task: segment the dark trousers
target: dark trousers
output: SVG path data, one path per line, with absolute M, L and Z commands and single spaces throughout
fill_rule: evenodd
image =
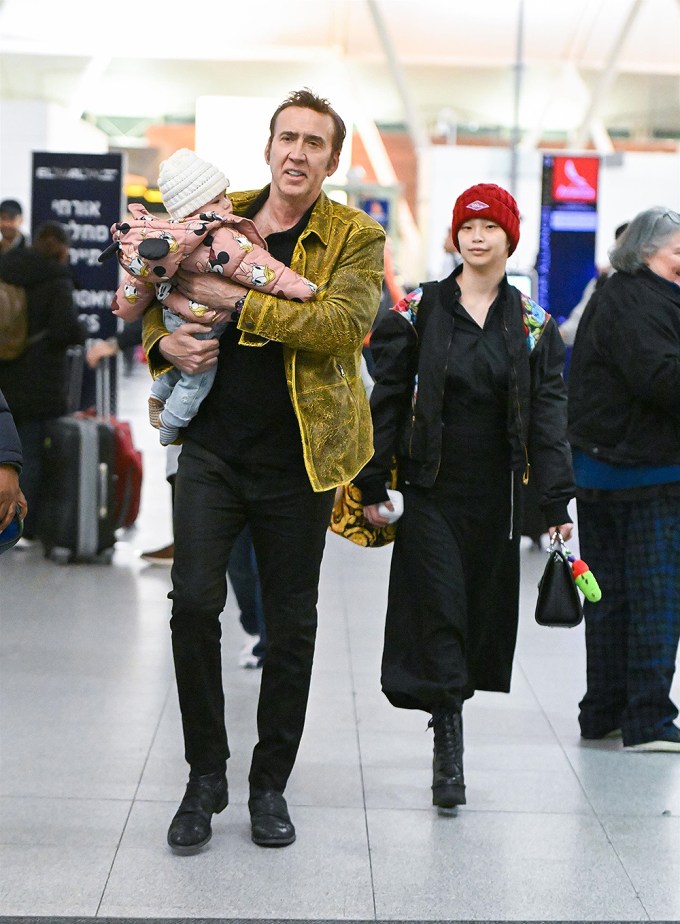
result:
M 577 502 L 580 551 L 602 589 L 602 600 L 594 604 L 586 602 L 584 607 L 587 659 L 587 691 L 580 705 L 579 720 L 583 734 L 596 737 L 621 727 L 625 746 L 659 739 L 669 728 L 679 713 L 670 697 L 680 632 L 680 494 L 660 488 L 644 494 L 635 500 L 625 500 L 625 492 L 599 492 L 590 499 L 579 498 Z
M 246 525 L 233 544 L 227 570 L 240 611 L 240 622 L 246 634 L 259 636 L 258 642 L 253 646 L 252 653 L 258 658 L 263 658 L 266 652 L 266 630 L 264 618 L 261 588 L 256 558 L 250 528 Z M 173 518 L 174 514 L 176 471 L 168 475 L 167 479 L 171 487 Z
M 230 464 L 188 440 L 181 453 L 175 488 L 174 522 L 175 554 L 172 572 L 172 643 L 185 743 L 185 757 L 194 773 L 208 773 L 223 769 L 229 756 L 221 666 L 221 616 L 227 596 L 227 565 L 234 542 L 246 524 L 250 527 L 259 568 L 267 636 L 267 656 L 263 665 L 257 718 L 258 740 L 253 754 L 249 779 L 251 790 L 272 789 L 283 793 L 295 760 L 304 725 L 316 635 L 319 573 L 335 492 L 314 493 L 305 476 L 265 468 Z

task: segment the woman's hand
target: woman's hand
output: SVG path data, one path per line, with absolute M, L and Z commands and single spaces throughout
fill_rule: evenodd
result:
M 566 523 L 558 526 L 550 526 L 548 531 L 551 540 L 557 530 L 565 542 L 571 538 L 573 529 L 573 523 Z
M 178 281 L 178 289 L 181 294 L 202 305 L 206 305 L 210 308 L 197 322 L 203 324 L 211 324 L 222 321 L 230 321 L 234 309 L 238 300 L 246 295 L 250 290 L 217 273 L 192 272 L 180 269 L 174 278 Z
M 363 511 L 366 518 L 371 525 L 377 527 L 383 527 L 389 525 L 389 520 L 379 514 L 378 509 L 383 502 L 387 508 L 394 511 L 394 507 L 391 500 L 387 499 L 385 501 L 363 507 Z
M 195 374 L 205 371 L 217 364 L 219 352 L 219 342 L 217 338 L 201 339 L 196 338 L 193 334 L 206 333 L 204 325 L 197 322 L 190 322 L 180 326 L 173 332 L 161 338 L 157 344 L 160 352 L 171 364 L 187 374 Z

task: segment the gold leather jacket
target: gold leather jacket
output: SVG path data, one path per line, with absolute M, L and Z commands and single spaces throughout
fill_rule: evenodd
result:
M 328 490 L 353 479 L 373 454 L 371 414 L 360 372 L 361 347 L 377 312 L 383 279 L 385 234 L 381 226 L 362 211 L 337 203 L 321 193 L 294 250 L 291 268 L 318 285 L 317 297 L 305 303 L 292 302 L 254 290 L 249 291 L 237 325 L 241 332 L 240 346 L 259 347 L 269 340 L 281 341 L 290 398 L 299 423 L 307 472 L 314 492 Z M 154 364 L 161 354 L 151 349 L 167 332 L 163 325 L 160 305 L 156 302 L 144 315 L 143 343 L 154 378 L 171 367 Z M 230 194 L 235 214 L 243 214 L 263 190 Z

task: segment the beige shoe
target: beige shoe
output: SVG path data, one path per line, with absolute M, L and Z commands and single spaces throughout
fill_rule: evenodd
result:
M 173 563 L 174 555 L 174 542 L 164 547 L 153 551 L 140 553 L 141 559 L 150 564 L 171 567 Z
M 160 429 L 160 414 L 164 407 L 164 403 L 155 397 L 149 397 L 148 402 L 148 410 L 150 425 L 156 429 Z

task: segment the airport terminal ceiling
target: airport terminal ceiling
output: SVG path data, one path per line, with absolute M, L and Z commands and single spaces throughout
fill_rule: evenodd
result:
M 129 136 L 131 144 L 153 122 L 191 121 L 197 95 L 284 96 L 290 89 L 305 85 L 331 98 L 342 112 L 357 106 L 380 126 L 406 127 L 416 142 L 439 135 L 449 142 L 476 135 L 531 144 L 550 138 L 590 143 L 604 150 L 619 138 L 640 144 L 677 144 L 680 139 L 680 0 L 573 0 L 561 4 L 538 0 L 418 0 L 255 0 L 247 4 L 224 0 L 193 10 L 184 0 L 142 1 L 115 9 L 89 0 L 0 0 L 0 94 L 3 100 L 49 100 L 85 117 L 113 136 Z

